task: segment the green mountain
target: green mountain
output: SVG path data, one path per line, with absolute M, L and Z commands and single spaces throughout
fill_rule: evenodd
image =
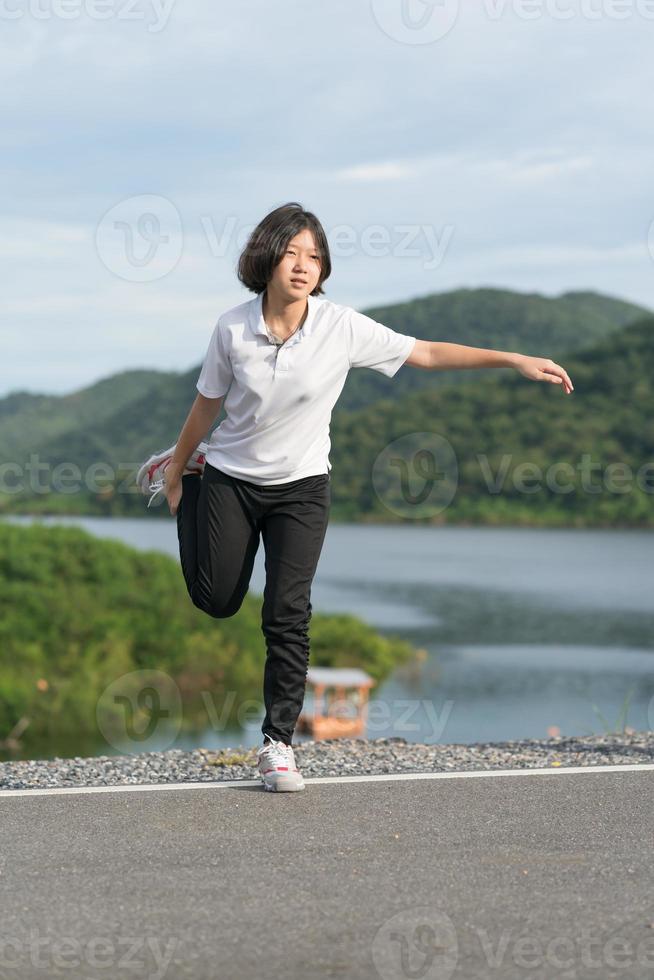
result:
M 536 293 L 526 294 L 491 288 L 458 290 L 419 298 L 402 304 L 364 310 L 366 314 L 400 332 L 426 340 L 456 343 L 470 346 L 513 351 L 535 356 L 550 357 L 557 361 L 565 355 L 589 346 L 630 322 L 652 312 L 628 302 L 589 292 L 567 293 L 553 299 Z M 411 391 L 442 385 L 462 384 L 480 378 L 480 371 L 473 370 L 436 373 L 417 370 L 402 370 L 392 379 L 364 370 L 350 372 L 338 406 L 345 410 L 367 406 L 378 396 L 399 398 Z
M 62 446 L 68 445 L 70 439 L 74 450 L 76 440 L 91 439 L 90 432 L 101 433 L 106 425 L 113 428 L 113 417 L 149 397 L 153 392 L 178 378 L 178 374 L 149 370 L 131 370 L 102 380 L 88 387 L 64 396 L 46 395 L 35 395 L 25 392 L 14 392 L 0 400 L 0 457 L 2 461 L 28 459 L 30 451 L 42 453 L 60 442 Z M 67 451 L 64 459 L 78 459 L 77 454 Z M 129 428 L 135 426 L 132 418 Z
M 25 493 L 0 496 L 0 508 L 7 512 L 41 511 L 64 513 L 146 514 L 145 501 L 132 485 L 136 470 L 145 457 L 174 443 L 195 396 L 200 365 L 187 372 L 128 371 L 104 380 L 62 398 L 14 392 L 0 401 L 0 461 L 26 465 L 32 453 L 51 467 L 74 463 L 84 475 L 92 464 L 103 464 L 110 474 L 106 481 L 122 488 L 96 496 L 86 493 L 38 493 L 28 488 Z M 575 383 L 574 405 L 582 401 L 573 365 L 587 366 L 607 344 L 623 360 L 637 337 L 625 326 L 636 319 L 648 324 L 649 311 L 623 301 L 593 293 L 575 292 L 552 298 L 536 294 L 522 294 L 496 289 L 463 289 L 416 299 L 401 304 L 365 310 L 367 314 L 401 332 L 426 339 L 547 356 L 563 363 Z M 425 404 L 450 426 L 454 414 L 461 418 L 474 407 L 492 439 L 506 422 L 488 410 L 484 397 L 494 403 L 514 391 L 527 398 L 524 408 L 532 428 L 538 429 L 544 407 L 537 399 L 551 395 L 509 369 L 433 372 L 404 368 L 392 380 L 368 369 L 351 371 L 333 415 L 334 517 L 389 519 L 390 515 L 375 499 L 368 477 L 366 492 L 358 493 L 359 480 L 352 475 L 360 466 L 360 445 L 368 445 L 373 434 L 379 452 L 399 423 L 416 431 L 412 416 L 424 419 Z M 608 424 L 608 401 L 595 406 L 602 422 Z M 509 503 L 504 493 L 495 501 L 497 514 Z M 645 428 L 647 416 L 641 412 L 637 428 Z M 392 430 L 385 416 L 390 410 L 396 423 Z M 164 510 L 153 507 L 146 513 L 162 516 Z M 640 374 L 644 361 L 633 366 Z M 452 519 L 458 510 L 447 508 Z
M 333 483 L 333 515 L 337 520 L 394 521 L 400 518 L 428 523 L 523 524 L 549 526 L 654 526 L 654 468 L 654 317 L 650 316 L 623 327 L 584 351 L 566 357 L 564 365 L 574 384 L 574 393 L 566 396 L 559 385 L 531 381 L 514 371 L 507 377 L 479 376 L 477 383 L 420 391 L 401 399 L 382 399 L 366 409 L 337 415 L 332 426 L 332 456 L 337 475 Z M 424 503 L 418 499 L 432 472 L 440 471 L 455 484 L 452 501 L 438 511 L 429 497 Z M 408 478 L 403 491 L 399 477 L 388 476 L 393 467 Z M 391 463 L 378 459 L 388 446 Z M 439 456 L 443 439 L 447 452 Z

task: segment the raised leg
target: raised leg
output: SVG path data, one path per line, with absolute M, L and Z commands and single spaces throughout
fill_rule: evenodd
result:
M 242 494 L 229 476 L 206 464 L 203 476 L 189 474 L 182 477 L 183 493 L 176 515 L 181 565 L 188 591 L 193 603 L 213 618 L 228 618 L 238 611 L 248 590 L 254 563 L 260 540 L 260 529 L 256 513 L 250 510 L 247 497 Z

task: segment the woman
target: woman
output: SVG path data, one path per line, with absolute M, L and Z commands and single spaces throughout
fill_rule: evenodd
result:
M 352 367 L 369 367 L 392 378 L 403 364 L 425 369 L 513 366 L 528 378 L 561 384 L 568 394 L 573 386 L 565 370 L 550 360 L 512 353 L 421 340 L 395 331 L 346 306 L 321 298 L 323 284 L 332 272 L 327 237 L 317 217 L 293 201 L 270 212 L 253 231 L 238 263 L 238 278 L 256 297 L 221 314 L 212 335 L 197 383 L 198 393 L 175 446 L 145 462 L 137 478 L 145 493 L 163 491 L 177 523 L 182 570 L 192 602 L 213 618 L 231 617 L 239 610 L 248 589 L 261 535 L 264 541 L 266 578 L 261 620 L 265 641 L 263 745 L 258 749 L 258 767 L 266 790 L 295 791 L 305 787 L 293 755 L 292 738 L 304 698 L 309 652 L 310 593 L 327 526 L 331 499 L 329 426 L 332 411 Z M 200 442 L 218 415 L 224 398 L 226 417 L 205 442 Z

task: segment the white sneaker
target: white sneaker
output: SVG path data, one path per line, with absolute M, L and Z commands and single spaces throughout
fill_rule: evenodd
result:
M 136 477 L 136 482 L 143 494 L 151 496 L 148 505 L 148 509 L 155 499 L 164 489 L 164 471 L 172 459 L 176 448 L 176 444 L 165 451 L 152 455 L 140 468 Z M 200 443 L 189 459 L 182 475 L 195 474 L 203 475 L 208 445 L 205 441 Z
M 302 776 L 296 765 L 293 748 L 280 740 L 273 739 L 270 735 L 266 734 L 264 739 L 270 739 L 257 751 L 258 761 L 258 770 L 262 778 L 265 790 L 270 791 L 296 791 L 303 790 L 305 786 Z

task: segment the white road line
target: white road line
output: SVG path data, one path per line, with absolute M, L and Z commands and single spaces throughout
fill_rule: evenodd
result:
M 515 776 L 581 774 L 617 772 L 650 772 L 654 770 L 654 764 L 630 764 L 570 766 L 539 768 L 524 768 L 500 770 L 441 771 L 430 773 L 405 773 L 316 777 L 303 777 L 307 786 L 316 784 L 435 779 L 481 778 Z M 0 790 L 0 798 L 35 796 L 128 792 L 177 791 L 204 789 L 226 789 L 262 785 L 261 778 L 254 779 L 155 784 L 134 784 L 107 786 L 93 786 Z

